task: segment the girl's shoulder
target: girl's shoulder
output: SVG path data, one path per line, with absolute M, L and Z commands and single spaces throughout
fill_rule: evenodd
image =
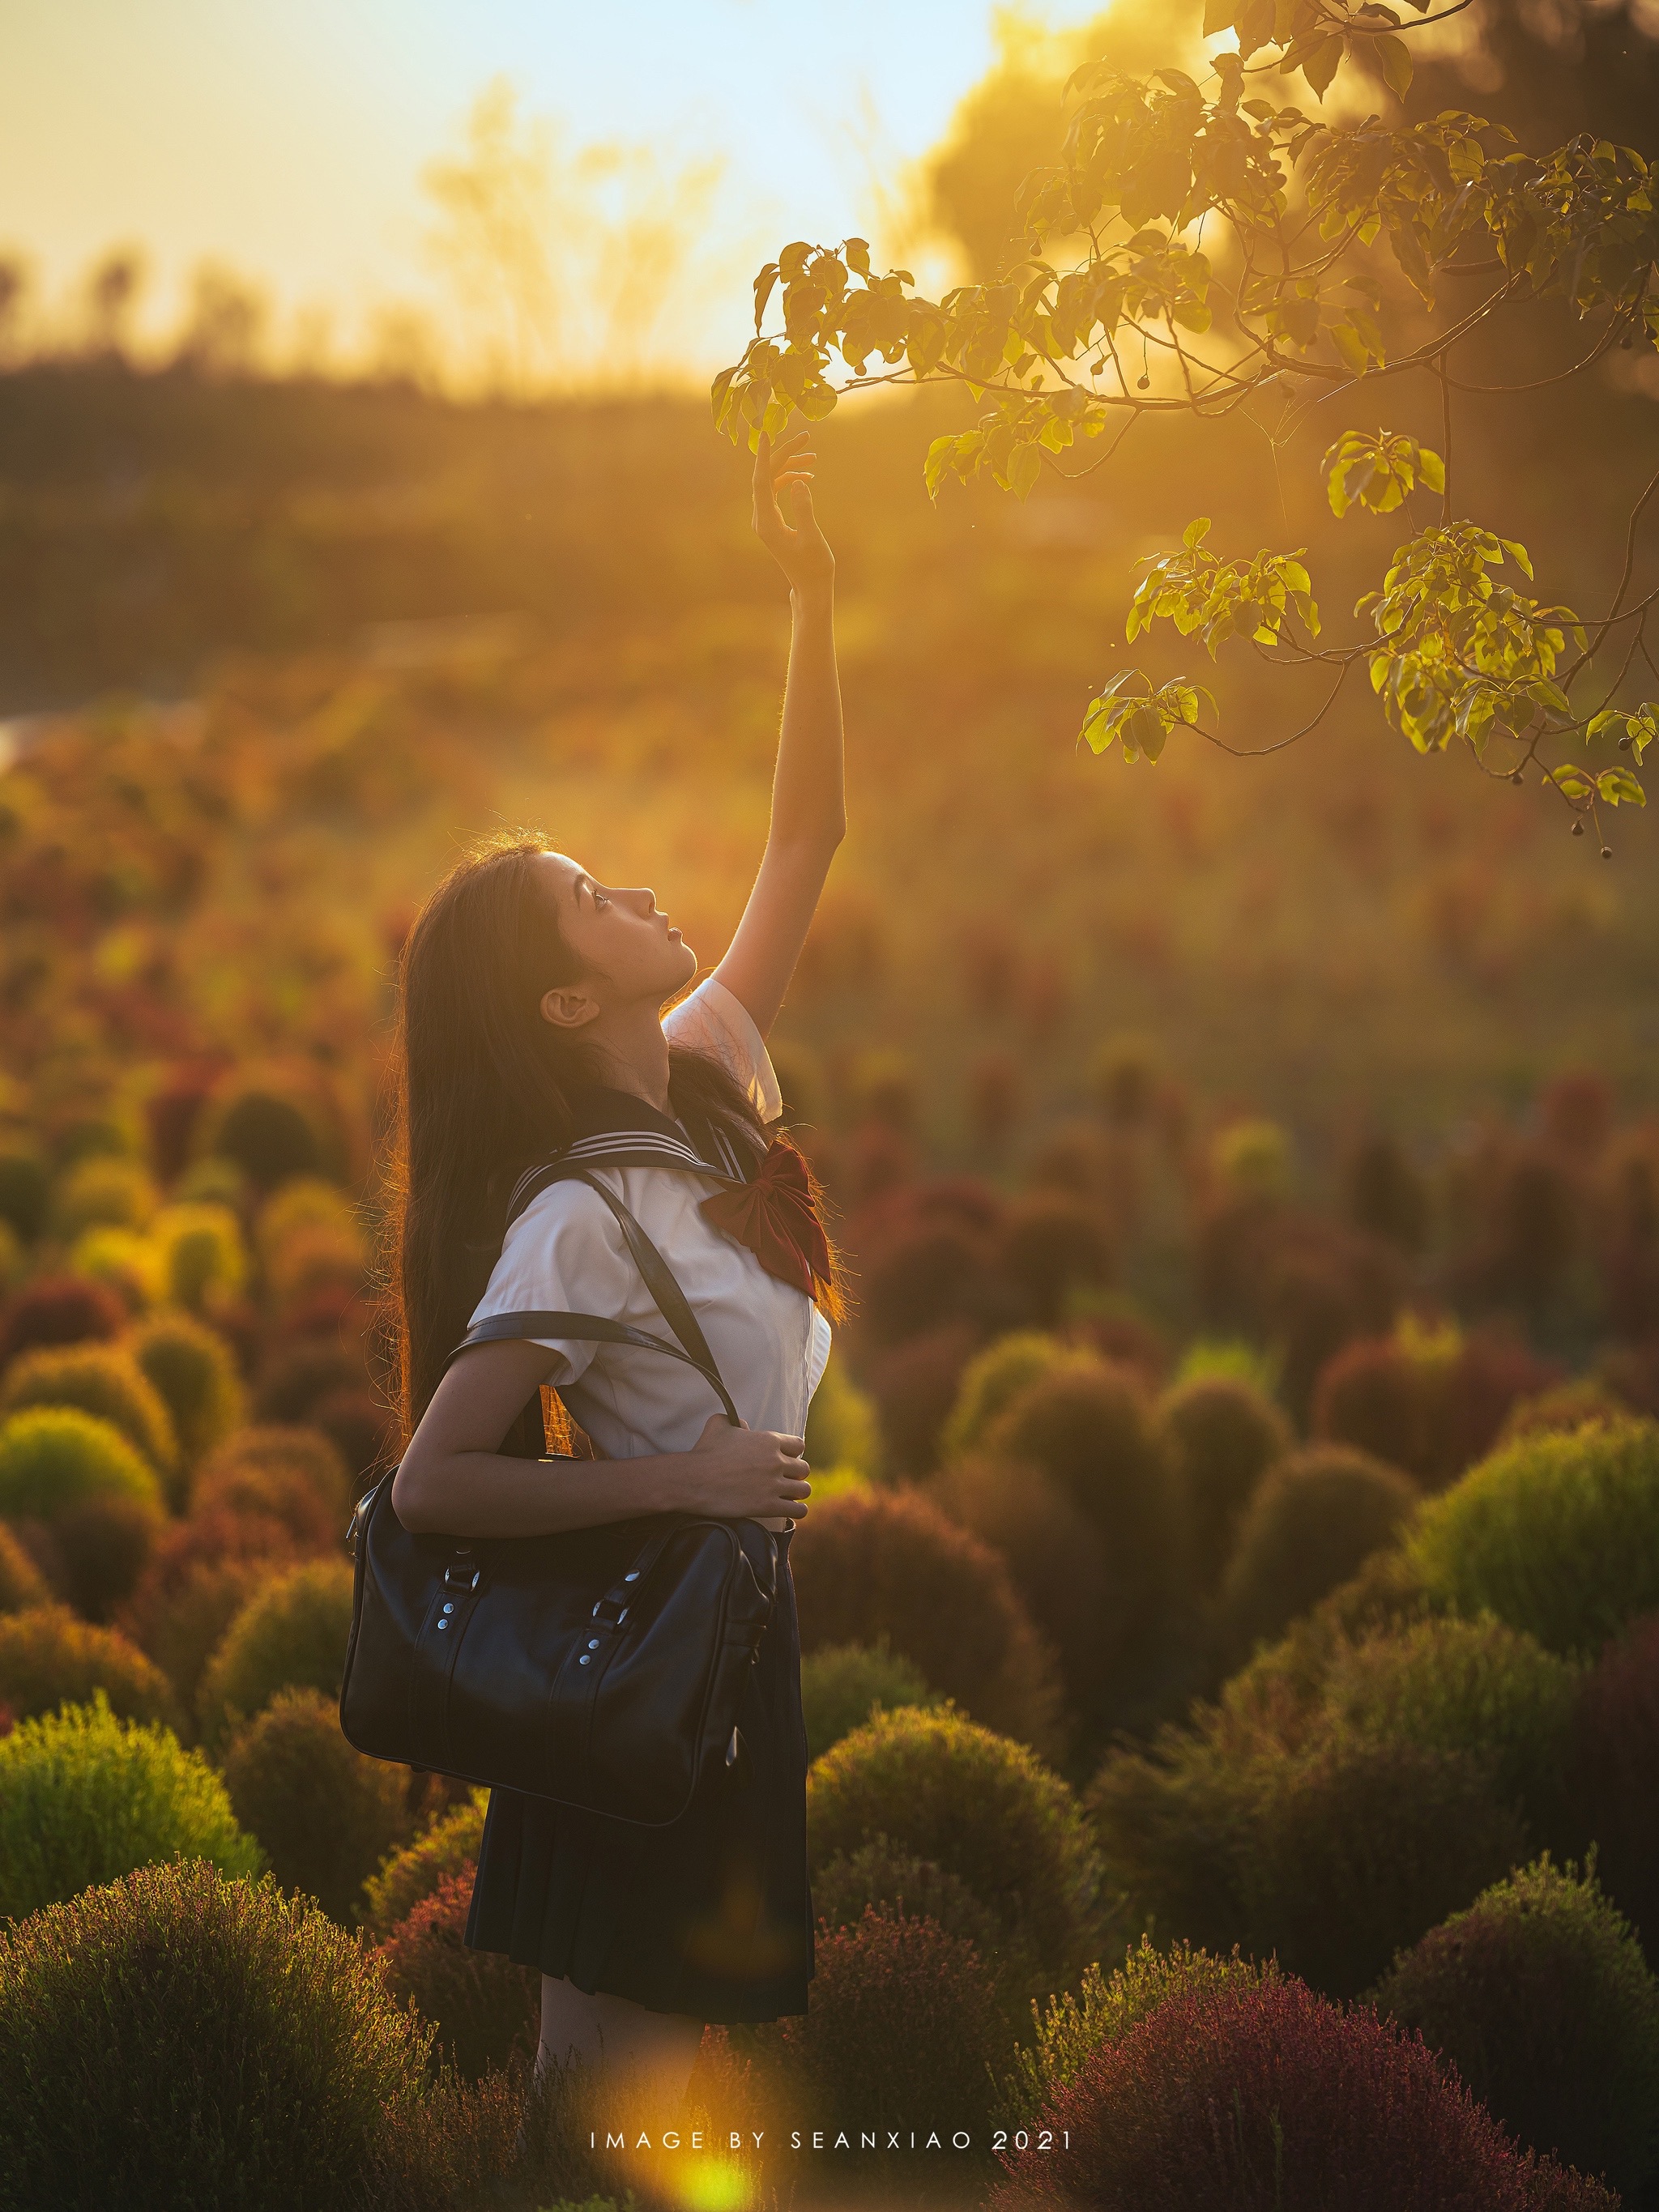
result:
M 782 1115 L 783 1102 L 778 1079 L 763 1039 L 749 1010 L 713 973 L 664 1017 L 662 1026 L 671 1045 L 719 1060 L 748 1096 L 763 1123 L 770 1123 Z

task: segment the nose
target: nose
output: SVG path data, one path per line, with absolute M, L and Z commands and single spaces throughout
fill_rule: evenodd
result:
M 636 890 L 632 896 L 641 903 L 641 909 L 647 916 L 657 910 L 653 890 L 647 886 Z

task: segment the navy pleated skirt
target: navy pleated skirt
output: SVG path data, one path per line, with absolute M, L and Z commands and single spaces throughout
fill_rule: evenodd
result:
M 742 1749 L 733 1765 L 717 1759 L 678 1821 L 653 1829 L 503 1789 L 491 1791 L 465 1939 L 469 1947 L 501 1954 L 592 1994 L 609 1992 L 659 2011 L 729 2024 L 806 2013 L 814 1961 L 814 1927 L 806 1863 L 805 1793 L 807 1749 L 800 1695 L 799 1626 L 787 1556 L 793 1529 L 778 1532 L 777 1606 L 746 1683 L 738 1724 Z

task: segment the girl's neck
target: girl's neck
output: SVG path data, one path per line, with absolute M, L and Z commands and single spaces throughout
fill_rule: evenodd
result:
M 589 1030 L 588 1042 L 594 1077 L 608 1087 L 635 1095 L 660 1113 L 670 1113 L 668 1043 L 656 1006 L 645 1002 L 637 1006 L 614 1010 L 600 1016 Z

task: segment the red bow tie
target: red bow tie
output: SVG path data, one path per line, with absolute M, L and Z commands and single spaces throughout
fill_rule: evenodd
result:
M 720 1192 L 701 1203 L 700 1212 L 713 1225 L 749 1249 L 769 1273 L 817 1298 L 820 1282 L 827 1288 L 833 1276 L 829 1243 L 817 1212 L 810 1170 L 804 1157 L 787 1136 L 774 1137 L 754 1181 Z

